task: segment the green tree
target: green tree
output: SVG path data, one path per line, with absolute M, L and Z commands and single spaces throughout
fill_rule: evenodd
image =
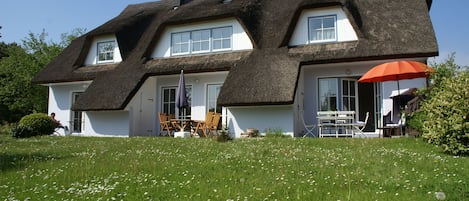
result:
M 466 67 L 462 67 L 454 63 L 455 54 L 452 54 L 444 63 L 433 65 L 436 71 L 431 77 L 432 86 L 425 93 L 426 98 L 422 103 L 420 117 L 423 123 L 421 129 L 423 133 L 423 138 L 430 143 L 435 144 L 442 147 L 445 152 L 457 155 L 469 154 L 469 104 L 466 103 L 469 98 L 469 72 Z
M 23 116 L 35 112 L 47 112 L 47 106 L 48 94 L 47 87 L 33 84 L 31 82 L 32 78 L 36 74 L 56 57 L 77 35 L 73 34 L 81 34 L 84 30 L 78 29 L 72 34 L 62 34 L 62 41 L 59 43 L 46 41 L 47 35 L 45 31 L 37 35 L 30 33 L 22 42 L 22 47 L 14 43 L 6 45 L 5 56 L 0 58 L 0 84 L 3 88 L 0 88 L 0 109 L 9 115 L 0 116 L 0 121 L 16 122 Z

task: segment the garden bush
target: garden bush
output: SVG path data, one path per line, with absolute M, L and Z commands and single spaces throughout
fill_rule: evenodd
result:
M 47 114 L 41 113 L 35 113 L 33 114 L 27 115 L 21 118 L 18 125 L 15 129 L 12 129 L 12 135 L 15 137 L 19 138 L 26 137 L 30 137 L 40 135 L 48 135 L 53 133 L 56 126 L 56 125 L 53 121 Z M 17 133 L 13 133 L 14 130 Z
M 22 125 L 17 125 L 11 128 L 11 133 L 12 137 L 19 138 L 26 138 L 30 137 L 35 136 L 37 135 L 31 127 Z
M 434 84 L 432 88 L 429 92 L 427 98 L 422 104 L 421 108 L 425 115 L 423 125 L 422 124 L 423 138 L 425 139 L 430 143 L 438 145 L 442 147 L 444 151 L 456 155 L 462 155 L 469 154 L 469 106 L 468 102 L 469 98 L 469 92 L 468 88 L 469 84 L 469 71 L 460 71 L 456 76 L 442 78 L 438 81 L 438 85 Z

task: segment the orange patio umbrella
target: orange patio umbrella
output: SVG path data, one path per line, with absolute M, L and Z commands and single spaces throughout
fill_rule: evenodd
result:
M 398 95 L 400 95 L 399 86 L 399 80 L 427 77 L 435 70 L 430 67 L 420 62 L 414 61 L 396 61 L 392 62 L 389 62 L 378 65 L 372 68 L 359 79 L 358 82 L 376 82 L 393 81 L 397 81 Z
M 374 82 L 395 81 L 417 78 L 428 77 L 434 70 L 430 67 L 420 62 L 414 61 L 396 61 L 392 62 L 389 62 L 378 65 L 372 68 L 359 79 L 358 82 Z
M 393 62 L 389 62 L 378 65 L 372 68 L 359 79 L 358 82 L 376 82 L 393 81 L 397 81 L 398 96 L 400 94 L 399 80 L 419 78 L 428 77 L 434 70 L 430 67 L 420 62 L 414 61 L 395 61 Z M 400 96 L 397 97 L 400 99 Z M 402 134 L 402 127 L 401 132 Z

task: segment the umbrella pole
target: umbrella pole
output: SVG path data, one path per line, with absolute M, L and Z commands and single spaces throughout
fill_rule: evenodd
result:
M 399 80 L 397 80 L 398 95 L 398 99 L 399 115 L 399 122 L 398 120 L 399 132 L 400 136 L 404 135 L 403 134 L 403 125 L 399 125 L 402 123 L 402 116 L 401 111 L 402 113 L 402 108 L 400 102 L 401 104 L 401 96 L 400 91 Z

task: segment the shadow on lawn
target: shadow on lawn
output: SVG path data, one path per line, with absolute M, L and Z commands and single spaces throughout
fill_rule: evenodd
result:
M 0 154 L 0 172 L 6 171 L 11 169 L 15 169 L 18 170 L 23 169 L 33 163 L 49 161 L 61 159 L 63 158 L 59 157 L 49 154 L 34 153 L 28 154 L 14 154 L 2 153 L 4 154 Z

